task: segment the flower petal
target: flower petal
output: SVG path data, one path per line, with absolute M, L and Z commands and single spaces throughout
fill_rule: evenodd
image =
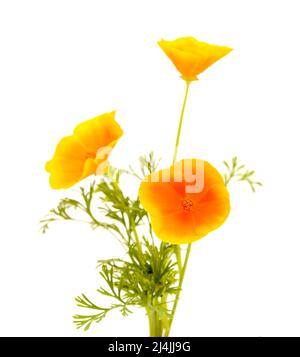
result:
M 46 165 L 46 169 L 50 174 L 50 184 L 52 188 L 57 189 L 63 188 L 67 188 L 73 185 L 81 179 L 83 172 L 86 159 L 86 153 L 84 149 L 78 141 L 74 136 L 67 136 L 62 139 L 57 146 L 53 159 L 49 161 Z
M 182 211 L 179 211 L 174 213 L 167 216 L 157 216 L 151 215 L 151 222 L 153 230 L 157 237 L 166 242 L 174 244 L 184 244 L 192 242 L 197 240 L 200 238 L 198 233 L 196 232 L 194 224 L 194 217 L 190 214 L 188 214 Z
M 185 79 L 193 80 L 197 79 L 195 73 L 194 68 L 197 63 L 197 56 L 189 52 L 180 49 L 175 47 L 168 41 L 161 40 L 158 44 L 173 63 L 177 70 L 183 75 Z
M 139 194 L 141 202 L 145 209 L 150 214 L 151 224 L 155 233 L 161 240 L 175 244 L 190 243 L 203 237 L 211 231 L 219 227 L 226 219 L 230 210 L 229 194 L 227 190 L 222 177 L 218 171 L 206 161 L 195 159 L 186 159 L 178 162 L 169 169 L 159 171 L 150 175 L 151 179 L 155 178 L 157 182 L 149 182 L 149 179 L 142 182 Z M 166 178 L 169 173 L 169 180 L 162 182 L 162 177 Z M 193 191 L 187 189 L 192 187 L 197 189 Z
M 162 170 L 156 173 L 157 176 L 151 175 L 147 176 L 143 181 L 140 186 L 139 193 L 139 197 L 142 204 L 145 209 L 151 214 L 156 215 L 160 215 L 165 216 L 180 210 L 180 206 L 182 201 L 182 196 L 178 190 L 177 190 L 168 183 L 164 182 L 161 182 Z M 158 176 L 158 182 L 154 182 Z M 157 202 L 161 203 L 158 206 Z M 176 185 L 179 186 L 179 184 Z
M 72 136 L 64 137 L 57 146 L 53 159 L 46 164 L 46 169 L 50 174 L 50 183 L 51 187 L 57 189 L 70 187 L 79 181 L 92 174 L 102 174 L 106 172 L 108 164 L 108 157 L 112 148 L 115 146 L 118 140 L 124 133 L 114 118 L 116 112 L 111 112 L 86 121 L 80 124 L 76 127 Z
M 123 132 L 121 128 L 114 118 L 115 116 L 115 112 L 110 112 L 112 113 L 107 113 L 88 120 L 80 124 L 76 127 L 74 131 L 74 135 L 85 149 L 87 153 L 96 156 L 96 154 L 99 149 L 107 147 L 111 145 L 111 143 L 116 143 L 118 139 L 122 136 Z
M 200 236 L 205 232 L 214 230 L 223 224 L 227 218 L 229 214 L 230 210 L 230 203 L 229 194 L 225 186 L 216 184 L 217 185 L 212 186 L 207 190 L 205 195 L 201 201 L 197 202 L 193 208 L 193 212 L 192 213 L 194 217 L 195 230 Z
M 199 41 L 192 37 L 185 37 L 170 41 L 162 40 L 158 42 L 159 45 L 173 63 L 177 69 L 182 74 L 182 78 L 189 81 L 196 80 L 198 75 L 201 73 L 214 63 L 233 50 L 230 47 L 214 45 Z

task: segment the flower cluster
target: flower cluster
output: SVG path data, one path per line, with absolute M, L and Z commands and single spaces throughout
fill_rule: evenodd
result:
M 101 321 L 112 309 L 119 309 L 123 315 L 130 314 L 132 305 L 144 308 L 149 318 L 150 336 L 168 336 L 173 322 L 191 249 L 191 243 L 198 240 L 219 227 L 226 221 L 230 211 L 230 199 L 227 185 L 234 178 L 240 181 L 247 181 L 253 189 L 261 183 L 252 181 L 254 172 L 246 170 L 234 157 L 231 165 L 224 161 L 228 173 L 222 175 L 208 162 L 199 158 L 189 158 L 178 161 L 177 157 L 186 102 L 190 85 L 203 71 L 230 52 L 232 48 L 204 43 L 189 36 L 171 41 L 162 40 L 157 43 L 173 63 L 186 83 L 186 91 L 181 112 L 175 146 L 173 162 L 169 168 L 158 169 L 159 162 L 152 154 L 140 157 L 140 167 L 138 171 L 130 166 L 129 169 L 118 169 L 108 163 L 109 154 L 124 133 L 115 119 L 115 112 L 103 114 L 78 125 L 72 135 L 64 137 L 58 144 L 53 157 L 46 165 L 46 169 L 50 174 L 50 184 L 53 189 L 66 189 L 74 185 L 92 175 L 98 175 L 97 180 L 90 183 L 88 190 L 80 188 L 80 198 L 66 198 L 42 220 L 42 230 L 46 231 L 50 223 L 58 219 L 76 220 L 76 212 L 82 211 L 93 228 L 100 227 L 116 236 L 125 248 L 127 254 L 125 259 L 114 258 L 99 262 L 100 274 L 106 285 L 97 291 L 101 294 L 110 297 L 114 302 L 105 308 L 94 303 L 84 294 L 76 298 L 79 307 L 90 310 L 91 314 L 73 316 L 77 327 L 89 328 L 92 323 Z M 139 194 L 133 199 L 123 193 L 120 182 L 123 175 L 129 175 L 133 178 L 140 180 Z M 188 244 L 186 249 L 181 248 L 183 244 Z

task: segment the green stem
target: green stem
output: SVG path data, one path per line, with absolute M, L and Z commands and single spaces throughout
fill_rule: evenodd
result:
M 175 247 L 175 251 L 177 262 L 179 274 L 181 277 L 182 267 L 181 251 L 180 245 L 176 245 Z
M 178 151 L 180 140 L 181 133 L 183 120 L 184 116 L 187 99 L 190 85 L 191 81 L 186 81 L 186 89 L 183 103 L 180 117 L 177 134 L 176 140 L 174 153 L 173 158 L 173 164 L 176 162 L 177 158 Z
M 146 309 L 148 317 L 149 323 L 149 329 L 150 337 L 162 337 L 163 335 L 163 322 L 159 318 L 157 311 L 154 310 L 153 307 Z
M 169 326 L 169 318 L 167 313 L 157 312 L 154 308 L 154 306 L 160 306 L 166 304 L 167 304 L 167 297 L 166 295 L 161 298 L 162 299 L 155 298 L 152 303 L 153 303 L 153 306 L 146 308 L 147 313 L 149 322 L 149 327 L 150 337 L 166 337 L 168 336 Z
M 147 313 L 149 322 L 149 331 L 150 337 L 156 337 L 156 324 L 154 316 L 154 313 L 150 310 L 152 309 L 147 309 Z
M 123 224 L 124 224 L 129 241 L 130 242 L 132 238 L 132 232 L 134 237 L 134 238 L 138 252 L 139 258 L 141 263 L 145 262 L 144 261 L 144 257 L 143 254 L 142 246 L 137 233 L 136 229 L 136 225 L 135 223 L 129 215 L 128 216 L 129 223 L 129 227 L 127 227 L 124 214 L 122 213 Z
M 181 252 L 181 248 L 178 244 L 175 249 L 178 268 L 179 276 L 179 282 L 178 289 L 173 306 L 169 323 L 166 333 L 166 336 L 168 336 L 173 322 L 178 303 L 186 270 L 191 249 L 191 244 L 189 244 L 187 250 L 183 266 L 182 267 Z M 176 140 L 174 153 L 173 158 L 173 164 L 175 164 L 177 157 L 181 134 L 183 121 L 186 105 L 190 85 L 192 81 L 186 81 L 186 89 L 182 107 L 179 123 Z
M 184 278 L 186 271 L 187 266 L 191 250 L 191 248 L 192 244 L 188 244 L 188 245 L 185 257 L 184 264 L 180 273 L 180 278 L 178 287 L 178 291 L 176 295 L 175 300 L 171 314 L 169 325 L 168 329 L 167 334 L 168 335 L 171 329 L 177 307 L 180 295 L 182 288 Z
M 169 325 L 170 321 L 169 320 L 168 312 L 167 312 L 163 314 L 161 323 L 162 325 L 162 336 L 164 337 L 168 337 Z M 167 308 L 167 294 L 166 294 L 162 296 L 161 301 L 162 305 L 165 305 Z
M 143 254 L 142 246 L 137 233 L 135 224 L 133 222 L 132 227 L 133 232 L 137 247 L 140 257 L 141 261 L 143 262 L 144 259 Z
M 184 263 L 182 267 L 181 252 L 180 244 L 175 247 L 175 252 L 177 261 L 179 276 L 180 276 L 179 280 L 178 291 L 176 295 L 170 318 L 169 319 L 167 315 L 160 318 L 159 317 L 156 311 L 152 311 L 149 308 L 147 311 L 149 322 L 150 336 L 154 337 L 169 336 L 169 334 L 176 310 L 181 290 L 190 252 L 191 248 L 191 244 L 189 244 L 187 250 Z M 175 164 L 177 158 L 183 121 L 189 90 L 190 85 L 191 81 L 186 81 L 186 89 L 179 121 L 178 129 L 176 138 L 175 147 L 173 158 L 173 164 Z M 161 303 L 167 305 L 167 296 L 163 296 Z

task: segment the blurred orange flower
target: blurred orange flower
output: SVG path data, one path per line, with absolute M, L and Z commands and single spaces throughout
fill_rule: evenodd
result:
M 157 237 L 164 241 L 174 244 L 179 244 L 190 243 L 203 237 L 224 223 L 230 211 L 230 205 L 229 194 L 227 190 L 222 177 L 218 171 L 206 161 L 194 159 L 186 159 L 176 163 L 168 169 L 163 170 L 153 173 L 145 178 L 140 187 L 139 196 L 141 203 L 150 216 L 153 230 Z
M 197 76 L 214 63 L 232 51 L 232 49 L 228 47 L 214 45 L 199 41 L 192 37 L 185 37 L 170 41 L 162 40 L 158 42 L 159 45 L 170 59 L 181 74 L 183 79 L 189 81 L 197 80 Z
M 47 163 L 45 168 L 50 174 L 50 184 L 53 189 L 60 189 L 70 187 L 90 175 L 104 173 L 107 166 L 107 158 L 111 150 L 115 145 L 124 132 L 115 120 L 115 112 L 111 112 L 96 117 L 79 124 L 74 130 L 73 135 L 64 137 L 58 144 L 52 160 Z

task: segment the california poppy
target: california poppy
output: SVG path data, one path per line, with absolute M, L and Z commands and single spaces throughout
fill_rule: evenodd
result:
M 150 216 L 153 230 L 157 237 L 164 241 L 174 244 L 179 244 L 190 243 L 203 237 L 224 223 L 230 211 L 230 207 L 229 194 L 227 190 L 222 177 L 218 171 L 206 161 L 194 159 L 186 159 L 176 163 L 168 169 L 163 170 L 153 173 L 145 178 L 141 184 L 139 191 L 139 196 L 141 203 Z
M 90 175 L 104 172 L 106 167 L 107 158 L 111 150 L 115 145 L 124 132 L 115 120 L 115 112 L 111 112 L 96 117 L 79 124 L 74 130 L 73 135 L 64 137 L 58 144 L 54 155 L 51 161 L 46 164 L 46 169 L 50 174 L 50 186 L 55 189 L 67 188 L 73 185 Z
M 158 42 L 159 45 L 170 59 L 181 74 L 183 79 L 190 81 L 197 80 L 197 76 L 214 63 L 233 50 L 229 47 L 214 45 L 199 41 L 192 37 L 185 37 L 170 41 L 162 40 Z

